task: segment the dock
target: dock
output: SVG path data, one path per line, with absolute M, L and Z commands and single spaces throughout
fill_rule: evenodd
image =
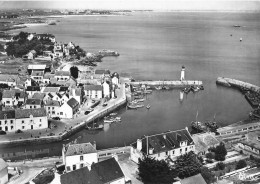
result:
M 201 86 L 203 85 L 202 81 L 196 80 L 185 80 L 179 81 L 181 80 L 172 81 L 168 81 L 164 80 L 160 81 L 153 81 L 147 80 L 149 81 L 140 81 L 130 82 L 130 84 L 135 85 L 141 85 L 158 86 L 169 86 L 179 88 L 190 86 Z

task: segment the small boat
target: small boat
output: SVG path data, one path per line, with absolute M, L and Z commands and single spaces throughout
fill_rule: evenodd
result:
M 150 109 L 151 106 L 149 104 L 145 107 L 148 109 Z
M 120 122 L 121 121 L 121 117 L 117 117 L 114 119 L 116 122 Z
M 185 87 L 183 90 L 183 92 L 187 94 L 188 93 L 191 91 L 191 87 Z
M 162 89 L 164 90 L 168 90 L 171 89 L 167 86 L 163 86 Z
M 143 97 L 143 95 L 142 95 L 135 96 L 135 99 L 142 99 Z
M 118 114 L 116 113 L 110 113 L 110 116 L 114 116 Z
M 113 123 L 114 121 L 114 119 L 112 118 L 108 119 L 104 119 L 104 123 Z
M 203 132 L 206 128 L 202 123 L 197 120 L 198 116 L 198 110 L 196 116 L 196 121 L 192 121 L 191 124 L 192 129 L 198 132 Z
M 191 89 L 193 92 L 196 92 L 200 90 L 201 89 L 197 86 L 192 86 Z
M 162 90 L 162 86 L 155 86 L 155 89 L 158 90 Z
M 152 92 L 152 90 L 144 90 L 143 93 L 147 94 L 151 94 Z
M 93 123 L 93 126 L 87 126 L 86 129 L 89 130 L 102 130 L 104 127 L 105 126 L 101 124 L 97 124 Z
M 143 98 L 139 99 L 134 100 L 138 103 L 141 102 L 144 102 L 146 100 Z
M 135 105 L 129 104 L 127 106 L 128 109 L 137 109 L 137 107 Z
M 240 38 L 240 42 L 242 42 L 242 38 Z
M 233 27 L 242 27 L 239 25 L 233 25 Z

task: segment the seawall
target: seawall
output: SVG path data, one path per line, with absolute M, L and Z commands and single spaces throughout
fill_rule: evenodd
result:
M 185 80 L 181 81 L 179 80 L 177 81 L 141 81 L 129 82 L 133 85 L 140 85 L 144 84 L 145 85 L 156 86 L 161 85 L 165 85 L 178 88 L 178 87 L 195 86 L 199 86 L 203 85 L 202 81 L 196 80 Z
M 221 77 L 218 77 L 216 83 L 222 85 L 230 87 L 243 88 L 249 89 L 249 90 L 260 93 L 260 87 L 249 83 L 234 79 Z

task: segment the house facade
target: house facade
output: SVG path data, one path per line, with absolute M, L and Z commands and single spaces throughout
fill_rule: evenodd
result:
M 12 89 L 8 90 L 4 90 L 2 96 L 2 104 L 7 107 L 11 107 L 19 105 L 22 105 L 24 103 L 27 96 L 25 92 L 15 89 Z
M 43 104 L 42 100 L 38 99 L 34 99 L 30 98 L 26 100 L 24 107 L 24 109 L 35 109 L 40 108 L 44 105 Z
M 48 117 L 59 117 L 60 111 L 60 102 L 58 101 L 52 100 L 48 100 L 50 101 L 46 101 L 45 106 L 46 112 L 48 113 Z
M 55 74 L 54 78 L 58 81 L 66 81 L 70 79 L 70 72 L 68 71 L 56 71 Z
M 144 155 L 148 155 L 158 160 L 164 160 L 168 158 L 171 158 L 172 160 L 176 160 L 178 156 L 187 153 L 191 151 L 195 151 L 195 145 L 191 136 L 187 128 L 184 129 L 175 131 L 169 131 L 164 133 L 148 136 L 143 137 L 145 138 L 139 139 L 135 143 L 131 144 L 131 148 L 130 157 L 134 162 L 138 163 L 138 158 L 143 159 Z
M 101 99 L 103 95 L 103 87 L 100 85 L 84 85 L 84 92 L 86 97 L 92 99 Z
M 32 79 L 39 83 L 42 83 L 43 81 L 44 76 L 44 72 L 42 71 L 32 71 L 31 76 Z
M 68 100 L 66 104 L 65 102 L 60 108 L 60 118 L 69 118 L 69 119 L 73 118 L 75 114 L 76 114 L 79 109 L 80 104 L 79 103 L 76 99 L 72 98 Z
M 37 109 L 19 109 L 8 111 L 0 111 L 0 130 L 3 130 L 7 132 L 13 132 L 19 129 L 21 130 L 36 129 L 41 129 L 48 128 L 48 123 L 47 116 L 46 112 L 44 108 L 39 108 Z
M 68 172 L 84 167 L 91 166 L 92 163 L 97 163 L 98 161 L 98 157 L 95 143 L 83 143 L 81 144 L 71 144 L 63 146 L 62 153 L 63 162 L 65 166 L 65 171 Z
M 111 77 L 112 79 L 112 84 L 116 86 L 120 85 L 119 84 L 119 75 L 116 71 L 115 73 L 113 73 Z

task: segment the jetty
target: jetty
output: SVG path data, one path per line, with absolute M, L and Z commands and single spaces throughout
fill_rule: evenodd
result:
M 179 80 L 173 81 L 159 80 L 161 81 L 138 81 L 130 82 L 130 84 L 135 85 L 141 85 L 158 86 L 169 86 L 175 88 L 181 88 L 191 86 L 201 86 L 203 85 L 202 81 L 196 80 L 181 80 L 183 81 Z
M 253 91 L 254 92 L 260 93 L 260 87 L 249 83 L 234 79 L 221 77 L 218 77 L 216 83 L 222 85 L 229 87 L 243 88 L 249 90 Z

